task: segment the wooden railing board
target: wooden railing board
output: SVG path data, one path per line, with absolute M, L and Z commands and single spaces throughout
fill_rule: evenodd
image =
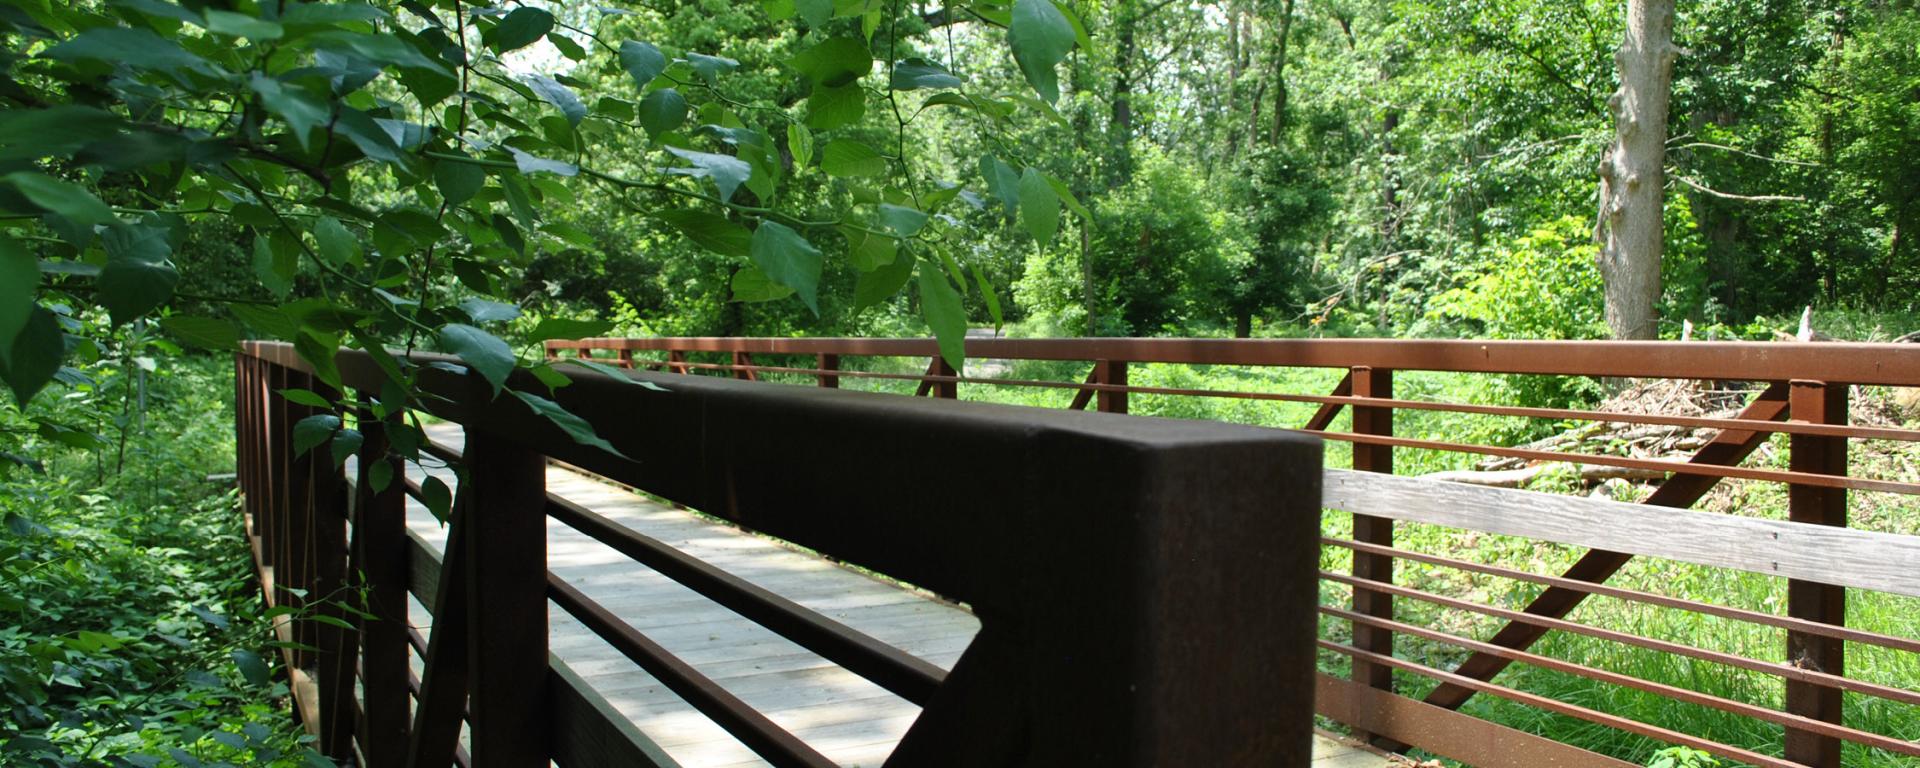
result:
M 1342 511 L 1541 540 L 1920 598 L 1920 536 L 1869 531 L 1509 489 L 1503 489 L 1328 468 L 1324 485 L 1324 505 Z

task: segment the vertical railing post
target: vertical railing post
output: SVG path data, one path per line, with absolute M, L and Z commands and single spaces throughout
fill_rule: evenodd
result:
M 286 486 L 286 458 L 291 449 L 286 401 L 272 391 L 284 385 L 286 369 L 274 362 L 262 360 L 260 401 L 265 423 L 263 503 L 263 560 L 272 577 L 269 588 L 274 605 L 285 604 L 289 596 L 284 590 L 281 570 L 287 566 L 285 547 L 289 503 Z M 287 621 L 284 617 L 274 619 L 276 624 Z
M 1128 382 L 1128 365 L 1127 361 L 1101 360 L 1095 364 L 1101 369 L 1101 384 L 1116 386 L 1126 386 Z M 1117 413 L 1124 414 L 1128 412 L 1128 392 L 1124 390 L 1114 390 L 1102 389 L 1097 394 L 1097 409 L 1102 412 Z
M 313 589 L 313 546 L 314 518 L 312 504 L 313 475 L 312 452 L 297 456 L 292 443 L 293 430 L 300 421 L 317 412 L 314 408 L 294 403 L 277 394 L 273 397 L 280 405 L 286 430 L 279 438 L 283 445 L 286 513 L 284 517 L 282 560 L 276 568 L 276 581 L 281 587 L 281 599 L 303 612 L 311 600 L 320 597 Z M 312 648 L 316 647 L 318 622 L 297 620 L 292 623 L 292 638 L 298 646 L 292 648 L 295 668 L 305 669 L 310 667 L 314 659 Z M 282 366 L 282 388 L 312 389 L 312 375 Z
M 617 365 L 622 368 L 631 369 L 634 367 L 634 355 L 632 349 L 623 348 L 616 351 L 617 361 Z
M 933 394 L 937 397 L 947 399 L 957 399 L 958 381 L 939 381 L 933 383 Z M 960 373 L 942 356 L 936 355 L 931 366 L 933 375 L 944 377 L 957 377 Z
M 736 350 L 732 352 L 733 377 L 741 380 L 758 381 L 757 374 L 751 368 L 754 364 L 751 354 L 744 351 Z
M 404 467 L 397 457 L 388 455 L 387 423 L 363 414 L 358 426 L 365 439 L 360 452 L 353 523 L 353 558 L 366 595 L 364 610 L 371 618 L 359 617 L 364 723 L 361 738 L 369 768 L 385 768 L 405 765 L 409 728 L 408 555 L 405 531 Z M 373 467 L 383 463 L 391 469 L 388 486 L 376 492 L 370 479 Z
M 1352 392 L 1356 398 L 1392 398 L 1392 371 L 1360 366 L 1352 368 Z M 1391 408 L 1369 405 L 1355 405 L 1352 409 L 1352 430 L 1355 434 L 1390 436 L 1393 432 L 1393 413 Z M 1352 518 L 1354 541 L 1391 547 L 1394 537 L 1394 521 L 1389 518 L 1355 514 Z M 1356 443 L 1352 447 L 1354 471 L 1393 473 L 1391 446 Z M 1392 557 L 1354 552 L 1351 571 L 1354 578 L 1393 583 L 1394 562 Z M 1356 613 L 1392 620 L 1394 602 L 1389 594 L 1357 587 L 1352 592 L 1352 608 Z M 1357 625 L 1353 629 L 1353 645 L 1359 649 L 1385 655 L 1393 655 L 1394 633 L 1383 628 Z M 1392 668 L 1355 659 L 1351 674 L 1354 680 L 1377 689 L 1389 691 L 1393 689 Z M 1357 733 L 1364 742 L 1369 734 Z
M 675 349 L 669 349 L 667 352 L 667 368 L 668 372 L 685 375 L 690 373 L 690 369 L 686 364 L 685 352 Z
M 1798 380 L 1790 382 L 1789 411 L 1792 421 L 1815 424 L 1845 424 L 1848 419 L 1848 388 L 1841 384 Z M 1794 618 L 1836 625 L 1845 625 L 1845 590 L 1841 587 L 1789 579 L 1787 614 Z M 1789 520 L 1832 527 L 1847 525 L 1847 491 L 1843 488 L 1826 488 L 1794 484 L 1789 487 Z M 1846 438 L 1796 434 L 1790 436 L 1790 467 L 1791 471 L 1845 476 L 1848 472 Z M 1787 662 L 1797 668 L 1837 675 L 1844 674 L 1844 646 L 1841 640 L 1790 630 L 1787 635 Z M 1785 710 L 1790 714 L 1836 724 L 1842 723 L 1842 693 L 1833 687 L 1789 678 L 1786 682 Z M 1789 727 L 1785 731 L 1785 758 L 1817 768 L 1841 767 L 1841 739 Z
M 548 667 L 545 464 L 543 457 L 499 436 L 470 427 L 465 451 L 466 483 L 472 483 L 466 520 L 469 661 L 471 741 L 473 768 L 544 768 L 549 762 L 545 685 Z
M 309 621 L 315 648 L 315 675 L 320 723 L 318 749 L 337 760 L 351 757 L 354 716 L 355 664 L 357 656 L 357 635 L 346 628 L 351 614 L 342 607 L 349 598 L 347 576 L 348 543 L 347 528 L 350 499 L 343 467 L 333 461 L 331 443 L 324 443 L 309 450 L 303 459 L 308 481 L 307 507 L 310 523 L 310 569 L 307 588 L 317 617 L 328 617 L 328 621 Z M 310 389 L 337 402 L 338 393 L 320 384 L 317 377 L 309 377 Z
M 822 371 L 840 371 L 840 356 L 836 354 L 823 354 L 817 355 L 817 368 Z M 840 376 L 822 372 L 818 377 L 818 386 L 824 388 L 839 388 Z

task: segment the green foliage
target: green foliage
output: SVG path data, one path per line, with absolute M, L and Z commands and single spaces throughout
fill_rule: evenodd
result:
M 1677 746 L 1657 751 L 1651 760 L 1646 764 L 1647 768 L 1711 768 L 1722 764 L 1708 752 L 1685 747 Z
M 268 660 L 278 658 L 269 619 L 260 611 L 233 490 L 206 477 L 231 467 L 228 363 L 168 356 L 162 361 L 110 357 L 87 368 L 85 382 L 57 408 L 85 414 L 88 399 L 125 397 L 126 412 L 102 422 L 106 435 L 55 430 L 0 413 L 0 428 L 28 434 L 26 449 L 44 458 L 42 471 L 0 469 L 0 516 L 6 523 L 0 534 L 0 590 L 0 764 L 26 766 L 110 765 L 187 766 L 226 764 L 301 766 L 317 758 L 280 704 L 288 690 Z M 145 344 L 128 352 L 160 351 Z
M 1462 285 L 1439 294 L 1432 301 L 1431 317 L 1440 320 L 1469 322 L 1468 335 L 1507 339 L 1580 339 L 1605 338 L 1607 331 L 1602 314 L 1602 286 L 1597 272 L 1589 268 L 1597 255 L 1597 246 L 1591 241 L 1589 221 L 1568 216 L 1505 245 L 1494 246 L 1480 258 L 1478 267 L 1462 276 Z

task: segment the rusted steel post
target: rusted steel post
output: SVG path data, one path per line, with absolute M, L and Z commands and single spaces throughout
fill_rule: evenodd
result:
M 1124 386 L 1128 384 L 1128 363 L 1123 360 L 1101 360 L 1096 364 L 1101 370 L 1101 383 L 1109 385 Z M 1128 392 L 1121 390 L 1103 390 L 1097 393 L 1097 407 L 1099 411 L 1124 414 L 1128 412 Z
M 668 372 L 685 375 L 690 373 L 690 369 L 686 364 L 685 352 L 671 348 L 667 352 Z
M 840 356 L 836 354 L 818 354 L 817 359 L 817 369 L 824 371 L 840 371 Z M 840 376 L 823 373 L 818 375 L 818 385 L 823 388 L 839 388 Z
M 1789 406 L 1792 421 L 1821 424 L 1845 424 L 1848 420 L 1848 387 L 1843 384 L 1798 380 L 1790 383 Z M 1791 617 L 1838 625 L 1845 625 L 1845 590 L 1840 587 L 1790 579 L 1788 583 L 1788 613 Z M 1820 488 L 1795 484 L 1789 487 L 1789 519 L 1797 522 L 1834 526 L 1847 526 L 1847 491 L 1842 488 Z M 1790 436 L 1790 470 L 1843 476 L 1848 473 L 1846 438 L 1796 434 Z M 1787 636 L 1787 662 L 1795 667 L 1838 675 L 1844 674 L 1844 646 L 1841 640 L 1790 630 Z M 1842 723 L 1842 691 L 1815 683 L 1787 679 L 1785 708 L 1788 713 L 1836 724 Z M 1838 768 L 1841 764 L 1841 739 L 1788 727 L 1785 733 L 1785 758 L 1817 768 Z
M 624 348 L 617 350 L 617 356 L 618 366 L 622 368 L 631 369 L 634 367 L 634 359 L 633 350 Z
M 735 366 L 733 373 L 734 378 L 751 381 L 757 381 L 758 377 L 756 372 L 751 369 L 754 363 L 750 353 L 736 350 L 732 352 L 732 365 Z
M 282 559 L 281 549 L 285 524 L 284 475 L 284 455 L 287 449 L 284 401 L 271 392 L 281 381 L 285 370 L 265 360 L 259 360 L 257 402 L 262 424 L 260 467 L 261 476 L 258 523 L 262 533 L 262 568 L 277 569 Z M 277 605 L 282 596 L 275 590 L 270 599 Z M 267 585 L 271 591 L 277 585 Z
M 363 415 L 358 424 L 365 440 L 360 451 L 353 522 L 353 562 L 363 583 L 366 602 L 362 609 L 369 617 L 356 617 L 361 646 L 360 667 L 363 695 L 362 742 L 368 768 L 404 767 L 409 729 L 409 667 L 407 598 L 408 552 L 405 531 L 404 467 L 397 457 L 388 456 L 387 424 Z M 388 486 L 376 492 L 370 479 L 373 466 L 384 463 L 391 470 Z
M 467 520 L 470 675 L 472 768 L 543 768 L 550 763 L 544 690 L 548 668 L 545 458 L 502 437 L 470 428 L 465 452 L 468 481 L 473 486 Z
M 1355 366 L 1351 372 L 1352 394 L 1357 397 L 1392 398 L 1392 370 Z M 1352 431 L 1357 434 L 1391 436 L 1393 431 L 1391 408 L 1367 405 L 1352 407 Z M 1394 520 L 1357 514 L 1352 516 L 1354 541 L 1391 547 L 1394 537 Z M 1392 474 L 1392 446 L 1357 444 L 1352 445 L 1354 470 Z M 1394 560 L 1390 556 L 1356 553 L 1352 561 L 1352 573 L 1356 578 L 1393 583 Z M 1385 593 L 1355 588 L 1352 595 L 1353 610 L 1358 613 L 1391 620 L 1393 616 L 1392 596 Z M 1360 649 L 1384 655 L 1393 654 L 1394 634 L 1385 628 L 1356 625 L 1353 629 L 1353 644 Z M 1383 691 L 1393 691 L 1392 671 L 1389 667 L 1354 659 L 1351 676 L 1355 681 Z M 1355 734 L 1365 741 L 1368 734 Z

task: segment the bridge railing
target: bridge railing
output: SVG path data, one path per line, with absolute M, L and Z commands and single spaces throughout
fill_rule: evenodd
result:
M 1780 767 L 1902 764 L 1920 755 L 1920 640 L 1884 619 L 1920 610 L 1920 539 L 1909 529 L 1849 528 L 1849 497 L 1867 509 L 1913 510 L 1920 485 L 1901 475 L 1899 460 L 1849 463 L 1850 445 L 1920 442 L 1917 429 L 1849 422 L 1849 393 L 1858 386 L 1920 387 L 1920 345 L 1797 343 L 1147 339 L 967 339 L 966 355 L 995 369 L 975 376 L 949 367 L 930 339 L 609 338 L 549 342 L 548 357 L 581 356 L 635 368 L 816 385 L 913 386 L 916 395 L 954 399 L 975 386 L 1054 393 L 1062 406 L 1124 413 L 1145 397 L 1162 404 L 1198 398 L 1301 409 L 1299 428 L 1351 448 L 1351 469 L 1328 469 L 1325 500 L 1333 533 L 1321 537 L 1320 663 L 1316 711 L 1378 747 L 1422 750 L 1483 766 L 1629 765 L 1583 746 L 1644 759 L 1656 746 L 1685 745 L 1742 764 Z M 1733 416 L 1661 408 L 1625 412 L 1437 400 L 1428 373 L 1531 376 L 1554 384 L 1626 379 L 1684 380 L 1745 398 Z M 1685 459 L 1467 439 L 1438 422 L 1409 435 L 1407 423 L 1451 414 L 1571 424 L 1625 425 L 1689 437 Z M 1397 457 L 1430 466 L 1489 456 L 1520 464 L 1565 463 L 1590 476 L 1632 478 L 1654 486 L 1643 498 L 1627 501 L 1448 483 L 1394 475 Z M 1432 543 L 1470 542 L 1490 533 L 1531 558 L 1488 558 Z M 1320 369 L 1331 389 L 1298 392 L 1270 385 L 1279 369 Z M 1238 370 L 1241 388 L 1199 388 L 1166 369 Z M 1497 700 L 1507 722 L 1560 723 L 1553 732 L 1579 736 L 1556 741 L 1490 721 L 1488 699 Z M 1729 593 L 1711 602 L 1664 587 L 1663 577 L 1720 585 Z M 1516 667 L 1579 682 L 1553 694 L 1504 672 Z M 1043 361 L 1041 371 L 1084 365 L 1085 379 L 1031 376 L 1007 361 Z M 1785 519 L 1743 514 L 1768 494 L 1784 495 Z M 1657 700 L 1653 716 L 1625 717 L 1616 701 Z M 1865 626 L 1848 626 L 1849 599 L 1877 617 Z M 1692 510 L 1715 493 L 1720 513 Z M 1876 662 L 1848 670 L 1848 654 Z
M 298 713 L 328 755 L 369 765 L 594 766 L 672 765 L 672 761 L 548 651 L 549 604 L 560 607 L 775 766 L 827 766 L 827 759 L 547 569 L 546 522 L 558 520 L 924 708 L 888 765 L 1305 765 L 1311 724 L 1313 564 L 1321 488 L 1320 441 L 1271 430 L 770 387 L 719 379 L 628 373 L 666 391 L 579 369 L 553 397 L 618 451 L 583 446 L 519 398 L 498 394 L 450 357 L 414 355 L 425 410 L 466 428 L 461 454 L 386 427 L 383 361 L 343 349 L 335 361 L 345 392 L 331 391 L 288 344 L 248 342 L 236 360 L 237 441 L 245 515 L 264 594 L 277 621 Z M 546 461 L 555 460 L 967 603 L 983 627 L 950 673 L 549 493 L 544 487 Z M 402 454 L 458 466 L 444 557 L 405 528 L 405 493 L 425 501 L 433 491 L 407 480 Z M 330 403 L 363 442 L 343 446 L 296 427 Z M 433 614 L 431 633 L 408 625 L 409 592 Z M 546 386 L 521 371 L 506 386 L 546 397 Z M 358 448 L 351 478 L 335 454 Z

